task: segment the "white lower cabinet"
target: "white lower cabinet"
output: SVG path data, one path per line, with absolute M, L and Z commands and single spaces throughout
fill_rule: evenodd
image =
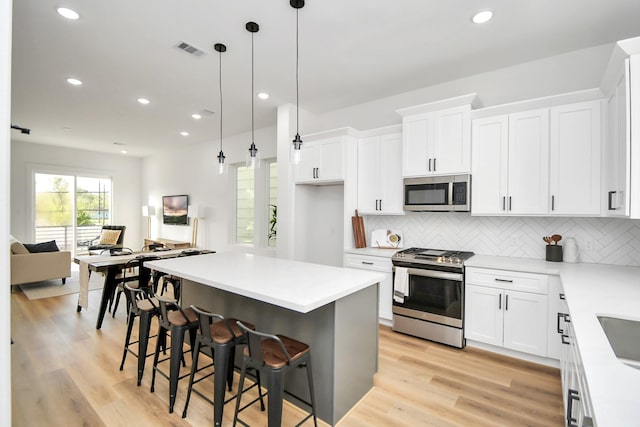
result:
M 565 414 L 566 427 L 593 427 L 593 413 L 589 394 L 586 385 L 586 381 L 579 351 L 578 350 L 571 322 L 571 317 L 565 302 L 563 302 L 558 313 L 558 333 L 560 337 L 561 349 L 561 357 L 560 362 L 563 399 Z
M 379 285 L 379 319 L 386 321 L 392 321 L 392 302 L 393 286 L 392 263 L 390 257 L 346 253 L 345 256 L 345 267 L 349 267 L 377 271 L 385 273 L 385 279 Z
M 466 271 L 465 300 L 465 338 L 476 341 L 513 350 L 545 357 L 547 356 L 548 321 L 547 317 L 548 295 L 548 276 L 544 275 L 469 267 Z

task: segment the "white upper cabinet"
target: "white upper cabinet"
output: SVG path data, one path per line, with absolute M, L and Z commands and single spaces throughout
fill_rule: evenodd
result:
M 300 155 L 300 162 L 297 166 L 296 171 L 296 183 L 303 183 L 320 184 L 325 183 L 340 182 L 344 180 L 344 144 L 343 137 L 333 137 L 330 138 L 307 142 L 303 142 Z
M 550 108 L 550 192 L 551 200 L 550 213 L 561 215 L 600 215 L 601 209 L 601 193 L 600 189 L 601 175 L 601 100 L 592 101 Z
M 476 94 L 472 94 L 446 100 L 409 108 L 398 111 L 403 117 L 402 154 L 402 177 L 418 177 L 432 175 L 467 174 L 470 172 L 471 152 L 471 103 Z
M 549 122 L 547 109 L 537 110 L 474 120 L 473 125 L 472 202 L 472 213 L 480 215 L 535 214 L 545 214 L 547 209 L 549 154 Z
M 548 209 L 549 133 L 549 113 L 547 109 L 538 109 L 509 115 L 508 193 L 505 205 L 510 214 L 546 214 Z
M 602 200 L 600 188 L 601 176 L 601 100 L 596 100 L 476 119 L 472 122 L 472 215 L 571 215 L 600 216 Z
M 607 205 L 607 215 L 628 217 L 630 213 L 629 193 L 630 169 L 630 128 L 629 124 L 630 106 L 628 101 L 629 75 L 629 61 L 627 58 L 624 62 L 624 69 L 618 74 L 616 82 L 607 101 L 608 117 L 608 126 L 607 173 L 605 188 Z
M 358 209 L 361 214 L 403 214 L 403 187 L 401 169 L 402 138 L 400 133 L 393 133 L 362 138 L 358 139 Z

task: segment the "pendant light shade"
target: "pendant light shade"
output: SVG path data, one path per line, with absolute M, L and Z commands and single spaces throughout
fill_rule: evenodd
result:
M 296 134 L 292 142 L 294 150 L 293 155 L 293 163 L 297 165 L 300 161 L 301 153 L 301 147 L 303 143 L 299 133 L 299 35 L 298 12 L 305 4 L 304 0 L 290 0 L 290 6 L 296 9 Z
M 219 153 L 217 157 L 218 161 L 218 174 L 222 175 L 226 173 L 227 167 L 225 163 L 225 156 L 222 149 L 223 139 L 223 104 L 222 81 L 222 53 L 227 51 L 226 45 L 219 43 L 214 44 L 214 48 L 219 54 L 219 90 L 220 108 L 219 113 L 220 123 L 219 127 L 220 131 L 220 149 Z
M 251 127 L 252 131 L 251 136 L 251 144 L 247 153 L 246 166 L 251 169 L 255 169 L 260 167 L 260 154 L 258 149 L 255 144 L 255 139 L 254 135 L 255 131 L 254 108 L 254 100 L 255 96 L 254 85 L 254 36 L 259 30 L 259 25 L 254 22 L 248 22 L 245 27 L 251 34 L 251 110 L 252 108 L 251 117 L 252 122 Z

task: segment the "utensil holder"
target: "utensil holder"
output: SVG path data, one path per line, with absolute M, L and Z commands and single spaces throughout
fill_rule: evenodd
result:
M 547 261 L 556 262 L 562 262 L 563 260 L 563 255 L 562 246 L 560 245 L 547 245 L 546 248 L 546 259 Z

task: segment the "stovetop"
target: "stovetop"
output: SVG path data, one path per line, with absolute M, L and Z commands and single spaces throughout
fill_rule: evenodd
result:
M 412 247 L 395 253 L 392 257 L 392 262 L 396 263 L 410 263 L 430 265 L 439 265 L 457 267 L 462 268 L 464 261 L 475 255 L 473 252 L 420 248 Z

